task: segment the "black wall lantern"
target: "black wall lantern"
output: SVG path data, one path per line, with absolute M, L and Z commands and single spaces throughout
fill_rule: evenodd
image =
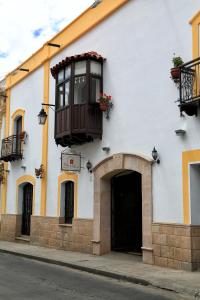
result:
M 92 163 L 88 160 L 86 164 L 86 169 L 87 167 L 88 172 L 92 173 Z
M 39 125 L 44 125 L 46 121 L 47 117 L 47 113 L 45 112 L 43 108 L 42 108 L 38 115 L 38 121 Z
M 46 121 L 46 120 L 48 116 L 43 107 L 42 108 L 38 115 L 38 121 L 39 125 L 45 125 Z M 42 103 L 42 106 L 45 106 L 50 107 L 54 112 L 55 110 L 51 107 L 55 107 L 55 105 L 53 104 L 48 104 Z
M 152 156 L 155 162 L 157 162 L 158 165 L 160 163 L 160 159 L 159 158 L 158 153 L 155 147 L 154 147 L 152 151 Z

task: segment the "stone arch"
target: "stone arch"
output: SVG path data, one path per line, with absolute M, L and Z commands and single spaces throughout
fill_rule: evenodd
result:
M 142 175 L 142 240 L 143 261 L 151 264 L 153 263 L 152 236 L 152 164 L 153 160 L 143 155 L 119 153 L 107 158 L 95 166 L 93 170 L 94 176 L 94 214 L 93 237 L 93 254 L 99 255 L 107 253 L 111 251 L 111 201 L 110 197 L 111 193 L 111 188 L 110 179 L 115 175 L 122 171 L 129 170 L 136 171 Z

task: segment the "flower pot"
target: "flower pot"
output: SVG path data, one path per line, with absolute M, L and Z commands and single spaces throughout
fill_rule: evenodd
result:
M 24 140 L 25 136 L 25 132 L 24 131 L 20 133 L 20 140 Z
M 100 103 L 100 110 L 102 111 L 106 111 L 108 109 L 108 105 L 105 103 Z
M 176 81 L 180 79 L 180 69 L 178 68 L 172 68 L 171 71 L 171 76 L 174 81 Z

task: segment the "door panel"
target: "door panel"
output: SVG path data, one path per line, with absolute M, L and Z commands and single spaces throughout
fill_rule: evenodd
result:
M 142 206 L 141 183 L 141 175 L 136 172 L 132 172 L 128 175 L 122 174 L 114 177 L 111 182 L 112 186 L 112 192 L 111 219 L 112 227 L 111 225 L 112 246 L 112 250 L 119 251 L 126 251 L 141 252 L 142 240 Z
M 15 131 L 16 136 L 15 143 L 16 143 L 15 148 L 15 153 L 17 154 L 21 154 L 21 142 L 20 135 L 22 131 L 22 117 L 19 117 L 16 121 L 16 133 Z
M 71 224 L 73 220 L 74 214 L 74 183 L 71 181 L 69 181 L 65 183 L 65 223 Z
M 22 234 L 25 235 L 30 235 L 30 226 L 32 211 L 32 202 L 33 192 L 33 188 L 32 184 L 29 184 L 29 183 L 25 185 L 23 189 L 23 197 L 22 214 Z

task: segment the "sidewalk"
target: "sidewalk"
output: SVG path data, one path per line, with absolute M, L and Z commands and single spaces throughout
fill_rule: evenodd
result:
M 59 250 L 35 246 L 18 243 L 7 242 L 5 241 L 0 241 L 0 252 L 4 252 L 50 263 L 61 265 L 95 274 L 103 275 L 109 277 L 128 281 L 145 285 L 151 285 L 160 288 L 174 291 L 178 293 L 192 296 L 196 296 L 196 299 L 200 299 L 200 272 L 189 272 L 169 269 L 143 264 L 141 261 L 141 257 L 132 255 L 112 252 L 112 253 L 102 256 L 94 256 L 89 254 L 85 254 Z

